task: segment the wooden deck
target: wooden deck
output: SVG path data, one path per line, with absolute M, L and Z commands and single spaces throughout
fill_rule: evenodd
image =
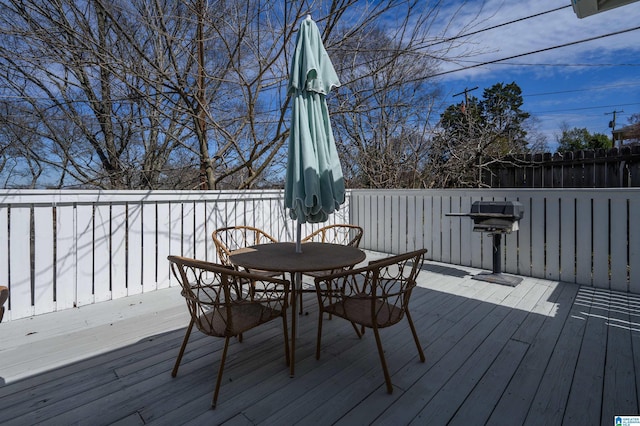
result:
M 349 323 L 336 319 L 325 322 L 321 360 L 314 359 L 317 312 L 313 294 L 306 295 L 305 306 L 309 315 L 300 317 L 295 378 L 290 378 L 284 362 L 280 322 L 246 335 L 243 342 L 232 342 L 216 411 L 209 408 L 222 341 L 194 333 L 177 378 L 169 375 L 188 321 L 185 305 L 175 288 L 52 314 L 0 324 L 0 425 L 55 424 L 117 425 L 170 424 L 214 425 L 356 424 L 477 425 L 481 424 L 612 425 L 614 415 L 639 415 L 640 363 L 640 297 L 568 284 L 527 278 L 515 288 L 470 279 L 477 270 L 428 262 L 420 276 L 420 286 L 412 295 L 412 312 L 428 362 L 420 363 L 406 322 L 384 331 L 383 339 L 395 392 L 387 395 L 373 335 L 369 332 L 359 341 Z

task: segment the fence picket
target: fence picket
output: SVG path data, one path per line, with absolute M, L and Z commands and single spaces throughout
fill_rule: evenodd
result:
M 592 285 L 592 213 L 591 198 L 587 196 L 576 199 L 575 222 L 576 220 L 576 282 Z
M 423 218 L 421 224 L 423 239 L 423 247 L 427 249 L 429 258 L 433 259 L 434 254 L 433 241 L 433 198 L 427 194 L 423 195 L 423 200 L 421 204 L 423 208 Z
M 54 257 L 54 233 L 53 210 L 51 206 L 36 206 L 34 209 L 34 244 L 33 248 L 34 252 L 34 314 L 36 315 L 55 311 L 55 293 L 53 261 Z
M 462 220 L 449 220 L 450 234 L 451 238 L 450 243 L 450 262 L 454 264 L 460 264 L 462 256 L 462 250 L 463 244 L 458 243 L 462 240 L 461 228 L 462 224 Z M 462 213 L 461 207 L 461 197 L 456 195 L 451 195 L 450 213 Z
M 610 239 L 611 250 L 610 253 L 610 273 L 611 271 L 610 283 L 611 289 L 624 292 L 629 291 L 629 285 L 627 279 L 627 267 L 628 263 L 627 254 L 627 241 L 623 238 L 616 238 L 614 237 Z M 611 230 L 610 235 L 614 236 L 623 235 L 631 235 L 627 230 L 628 223 L 627 212 L 627 206 L 628 204 L 626 199 L 615 198 L 611 200 L 610 207 L 610 222 Z
M 471 235 L 471 243 L 472 261 L 471 266 L 479 268 L 483 268 L 484 263 L 483 261 L 483 257 L 484 239 L 485 233 L 473 232 L 473 221 L 468 219 L 465 221 L 470 225 L 469 231 L 469 235 Z M 475 195 L 474 193 L 471 197 L 469 208 L 470 209 L 473 202 L 478 201 L 482 201 L 480 194 Z M 491 256 L 491 252 L 489 252 L 488 256 Z
M 593 208 L 593 249 L 593 286 L 603 288 L 609 288 L 609 231 L 610 221 L 608 209 L 609 207 L 609 199 L 604 199 L 594 198 L 592 202 Z
M 560 241 L 561 237 L 560 232 L 560 222 L 561 218 L 560 209 L 560 198 L 551 196 L 546 198 L 546 212 L 545 253 L 546 267 L 545 278 L 552 280 L 560 280 Z
M 179 254 L 180 246 L 172 239 L 176 237 L 172 233 L 177 231 L 173 222 L 178 222 L 180 216 L 177 216 L 173 204 L 157 204 L 157 242 L 156 277 L 156 285 L 158 289 L 169 287 L 171 285 L 178 285 L 171 278 L 168 262 L 166 260 L 170 254 Z
M 140 294 L 143 290 L 143 258 L 142 245 L 143 241 L 142 226 L 142 213 L 143 211 L 141 203 L 129 203 L 127 206 L 127 249 L 126 253 L 127 259 L 127 295 Z
M 75 286 L 76 306 L 81 306 L 94 303 L 94 282 L 101 277 L 100 270 L 100 266 L 103 266 L 108 253 L 106 249 L 102 248 L 101 258 L 102 263 L 95 265 L 95 250 L 102 244 L 106 245 L 104 233 L 100 234 L 95 231 L 95 217 L 100 215 L 97 211 L 100 206 L 87 205 L 82 204 L 77 206 L 74 213 L 76 215 L 75 228 L 69 237 L 73 238 L 77 245 L 69 247 L 76 252 L 69 253 L 71 262 L 77 262 L 77 266 L 71 265 L 67 265 L 74 270 L 75 280 L 74 282 Z
M 390 210 L 389 216 L 390 222 L 390 226 L 387 230 L 386 238 L 390 239 L 390 251 L 393 253 L 399 253 L 404 252 L 404 248 L 400 248 L 400 240 L 406 241 L 406 234 L 402 237 L 402 231 L 403 225 L 406 230 L 406 215 L 403 221 L 400 203 L 401 197 L 397 196 L 392 196 L 389 198 Z
M 451 236 L 451 220 L 447 220 L 446 214 L 451 213 L 451 196 L 443 196 L 441 204 L 440 221 L 441 231 L 441 261 L 447 263 L 451 263 L 451 251 L 452 247 Z
M 18 206 L 12 207 L 10 213 L 10 256 L 9 269 L 11 273 L 10 282 L 11 311 L 12 317 L 20 317 L 29 316 L 34 314 L 34 309 L 32 304 L 31 273 L 29 265 L 25 260 L 30 258 L 30 218 L 31 216 L 29 207 Z
M 127 245 L 127 213 L 126 204 L 119 203 L 111 205 L 111 213 L 110 226 L 111 232 L 109 237 L 110 245 L 110 262 L 111 274 L 109 280 L 111 284 L 110 289 L 110 298 L 118 298 L 127 296 Z
M 56 211 L 56 309 L 60 310 L 77 307 L 77 277 L 78 255 L 81 254 L 78 249 L 78 238 L 76 234 L 76 226 L 77 222 L 76 209 L 75 205 L 57 205 Z M 90 257 L 83 257 L 82 261 L 87 262 Z M 86 234 L 87 237 L 92 234 Z
M 468 266 L 472 265 L 472 241 L 463 242 L 467 236 L 473 236 L 472 229 L 472 220 L 461 218 L 458 220 L 460 233 L 459 239 L 460 253 L 460 261 L 462 265 Z M 471 207 L 471 198 L 467 196 L 460 196 L 460 207 L 459 212 L 466 213 L 470 211 Z
M 430 258 L 438 261 L 442 261 L 442 229 L 441 225 L 442 217 L 442 197 L 439 195 L 437 195 L 432 198 L 433 207 L 432 208 L 432 254 Z
M 545 277 L 545 217 L 545 204 L 546 198 L 544 194 L 539 195 L 531 198 L 529 202 L 530 229 L 537 231 L 530 233 L 531 269 L 531 275 L 536 277 L 543 278 Z
M 153 291 L 157 289 L 157 261 L 160 257 L 158 253 L 157 238 L 157 214 L 158 204 L 147 204 L 143 203 L 141 207 L 142 209 L 142 245 L 139 259 L 141 259 L 142 265 L 142 286 L 143 292 Z M 130 253 L 132 257 L 136 257 L 136 253 Z
M 207 231 L 208 227 L 206 209 L 206 202 L 194 204 L 193 218 L 194 222 L 193 231 L 194 249 L 193 254 L 194 258 L 208 260 L 208 242 L 212 239 Z
M 105 205 L 101 204 L 96 206 L 94 213 L 94 225 L 93 262 L 94 266 L 93 271 L 93 302 L 89 296 L 86 301 L 90 303 L 111 300 L 111 245 L 110 234 L 114 231 L 111 227 L 111 219 L 110 205 Z M 86 291 L 84 294 L 88 296 L 91 294 L 89 287 L 92 281 L 85 282 L 78 280 L 79 289 L 83 287 Z

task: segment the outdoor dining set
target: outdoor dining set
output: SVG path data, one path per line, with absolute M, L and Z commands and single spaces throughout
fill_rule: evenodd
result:
M 337 317 L 350 321 L 358 338 L 363 336 L 367 327 L 373 330 L 388 392 L 393 390 L 378 329 L 396 324 L 406 316 L 421 362 L 426 360 L 408 308 L 410 296 L 423 262 L 426 249 L 419 250 L 370 262 L 364 266 L 355 267 L 366 259 L 365 253 L 358 248 L 363 231 L 358 225 L 326 225 L 301 240 L 301 252 L 297 252 L 295 242 L 280 242 L 260 229 L 248 226 L 225 227 L 215 230 L 212 235 L 220 264 L 177 256 L 168 256 L 174 276 L 180 284 L 190 315 L 190 321 L 172 372 L 175 378 L 194 326 L 203 334 L 225 339 L 218 371 L 212 403 L 215 409 L 219 393 L 230 340 L 236 337 L 240 343 L 249 330 L 276 319 L 281 319 L 284 342 L 285 363 L 289 368 L 291 378 L 295 373 L 296 318 L 302 311 L 302 292 L 315 292 L 319 310 L 316 349 L 316 359 L 320 358 L 324 316 Z M 302 275 L 313 279 L 313 288 L 303 288 Z M 291 333 L 287 319 L 287 310 L 291 310 Z
M 425 249 L 370 262 L 364 267 L 355 267 L 366 259 L 365 253 L 358 248 L 363 232 L 361 227 L 353 225 L 333 225 L 325 226 L 303 238 L 301 234 L 302 223 L 322 223 L 345 202 L 345 186 L 325 99 L 332 88 L 340 86 L 338 76 L 326 52 L 316 23 L 308 16 L 301 23 L 292 60 L 287 92 L 291 99 L 291 121 L 284 191 L 284 207 L 289 209 L 289 216 L 297 222 L 296 242 L 279 242 L 262 230 L 248 226 L 225 227 L 213 231 L 212 236 L 220 264 L 169 255 L 173 274 L 180 283 L 191 318 L 172 373 L 175 378 L 194 325 L 204 334 L 225 339 L 211 407 L 216 406 L 230 339 L 235 337 L 241 342 L 249 330 L 276 319 L 282 319 L 285 357 L 292 378 L 295 374 L 297 303 L 302 313 L 302 292 L 310 291 L 316 292 L 319 311 L 316 351 L 316 359 L 320 358 L 323 316 L 338 317 L 350 321 L 357 336 L 362 337 L 367 327 L 373 330 L 388 392 L 393 390 L 378 330 L 396 324 L 406 316 L 421 360 L 426 361 L 408 309 L 409 299 L 424 259 Z M 308 291 L 301 286 L 303 274 L 313 280 L 314 288 Z M 289 331 L 286 313 L 291 307 L 291 335 Z

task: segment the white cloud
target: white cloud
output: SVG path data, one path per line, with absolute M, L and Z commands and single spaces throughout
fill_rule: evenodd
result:
M 480 63 L 522 54 L 640 26 L 640 2 L 621 7 L 582 19 L 578 18 L 570 7 L 512 24 L 479 33 L 463 40 L 472 42 L 477 50 L 485 52 L 466 59 Z M 487 0 L 484 5 L 482 1 L 468 1 L 459 10 L 460 3 L 448 3 L 447 7 L 441 15 L 441 27 L 439 31 L 447 36 L 453 36 L 459 31 L 466 33 L 479 30 L 560 7 L 569 4 L 555 0 L 543 0 L 532 2 L 507 2 L 503 0 Z M 616 53 L 625 50 L 640 52 L 640 30 L 614 36 L 607 37 L 572 46 L 547 51 L 511 60 L 508 62 L 539 63 L 575 63 L 608 62 L 615 60 Z M 500 71 L 500 65 L 488 65 L 454 73 L 456 78 L 484 75 Z M 470 47 L 466 44 L 451 52 L 453 56 Z M 451 64 L 443 66 L 443 70 L 460 68 L 460 65 Z

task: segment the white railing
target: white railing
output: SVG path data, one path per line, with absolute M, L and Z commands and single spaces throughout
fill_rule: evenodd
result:
M 283 208 L 283 191 L 23 191 L 0 191 L 0 284 L 10 286 L 9 310 L 4 319 L 17 319 L 172 286 L 166 256 L 176 254 L 217 261 L 210 234 L 217 227 L 245 224 L 261 228 L 283 241 L 294 241 L 295 225 Z M 330 223 L 354 222 L 365 229 L 361 248 L 397 254 L 420 246 L 428 249 L 427 259 L 491 270 L 492 264 L 491 240 L 484 234 L 472 232 L 471 219 L 446 216 L 450 212 L 468 212 L 474 200 L 517 200 L 525 205 L 525 215 L 518 232 L 507 235 L 503 241 L 503 272 L 640 293 L 640 201 L 640 189 L 543 190 L 351 190 L 341 211 L 331 217 Z M 303 235 L 317 227 L 307 225 L 303 230 Z
M 4 318 L 16 319 L 151 291 L 172 285 L 167 258 L 169 253 L 216 261 L 216 255 L 210 235 L 215 228 L 243 224 L 262 228 L 281 241 L 294 241 L 295 224 L 284 211 L 282 190 L 268 191 L 0 191 L 0 285 L 10 285 L 9 309 Z M 329 220 L 343 223 L 348 221 L 348 203 Z M 310 232 L 314 227 L 306 224 L 302 233 Z
M 609 188 L 605 189 L 505 189 L 449 190 L 395 190 L 391 191 L 353 190 L 350 208 L 352 220 L 365 228 L 361 247 L 384 252 L 397 253 L 420 247 L 428 248 L 427 259 L 492 270 L 492 240 L 485 234 L 472 231 L 473 224 L 469 218 L 452 217 L 445 214 L 452 212 L 469 213 L 472 202 L 477 200 L 518 201 L 524 205 L 525 214 L 520 223 L 520 230 L 503 237 L 503 271 L 514 274 L 563 281 L 627 292 L 640 293 L 640 188 L 625 189 Z

